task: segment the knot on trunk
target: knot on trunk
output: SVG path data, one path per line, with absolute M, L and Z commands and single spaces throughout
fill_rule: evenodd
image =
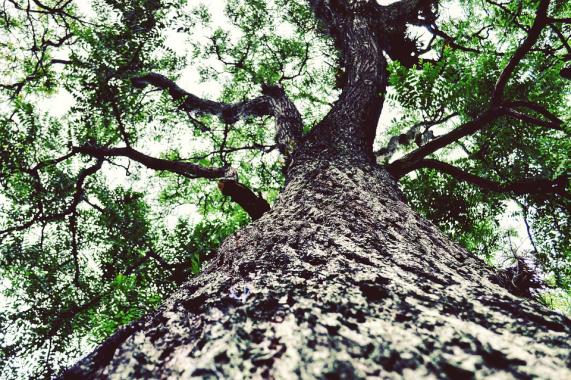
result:
M 500 270 L 492 276 L 491 281 L 503 287 L 513 294 L 520 297 L 531 298 L 534 296 L 535 289 L 545 288 L 545 284 L 537 272 L 524 258 L 518 257 L 514 265 L 505 269 Z

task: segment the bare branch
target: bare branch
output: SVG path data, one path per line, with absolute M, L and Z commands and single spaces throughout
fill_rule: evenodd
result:
M 455 49 L 467 52 L 480 54 L 481 52 L 480 50 L 458 44 L 455 39 L 451 36 L 442 31 L 434 24 L 426 26 L 427 30 L 435 36 L 442 38 L 446 43 L 446 44 Z
M 72 148 L 76 152 L 81 153 L 100 158 L 118 156 L 126 157 L 140 163 L 146 167 L 155 170 L 172 172 L 190 178 L 222 179 L 219 183 L 219 187 L 223 194 L 231 197 L 231 199 L 240 205 L 254 220 L 258 218 L 270 208 L 269 204 L 263 199 L 255 194 L 248 188 L 229 176 L 233 170 L 227 167 L 213 168 L 209 168 L 183 161 L 179 161 L 155 158 L 142 153 L 130 147 L 105 147 L 90 145 Z
M 149 84 L 164 90 L 168 90 L 173 99 L 182 101 L 181 108 L 190 113 L 195 112 L 217 115 L 227 124 L 231 124 L 249 116 L 272 116 L 276 118 L 277 133 L 276 140 L 281 153 L 287 156 L 293 152 L 302 136 L 303 126 L 301 115 L 295 105 L 287 96 L 284 90 L 278 86 L 262 85 L 262 91 L 263 95 L 252 100 L 231 104 L 202 99 L 182 89 L 174 82 L 160 74 L 151 73 L 146 75 L 130 79 L 135 87 L 142 88 Z
M 254 150 L 259 151 L 263 153 L 268 153 L 276 149 L 278 145 L 267 145 L 255 143 L 245 146 L 233 147 L 229 147 L 221 148 L 205 154 L 195 155 L 190 158 L 192 160 L 201 160 L 216 155 L 221 155 L 223 156 L 232 153 L 245 150 L 250 151 Z
M 412 170 L 417 170 L 423 168 L 428 168 L 436 170 L 449 175 L 461 181 L 467 182 L 486 190 L 499 193 L 510 193 L 518 195 L 529 194 L 535 194 L 558 193 L 570 199 L 571 195 L 566 190 L 569 180 L 568 176 L 563 175 L 554 180 L 543 178 L 532 178 L 506 183 L 500 183 L 474 175 L 447 163 L 432 159 L 426 159 L 418 162 Z

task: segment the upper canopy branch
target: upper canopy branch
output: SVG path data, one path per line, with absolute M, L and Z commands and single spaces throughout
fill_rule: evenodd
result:
M 561 130 L 562 121 L 541 105 L 527 101 L 504 101 L 503 96 L 506 85 L 519 63 L 531 49 L 538 39 L 542 30 L 548 23 L 547 13 L 550 0 L 541 0 L 537 9 L 533 25 L 528 31 L 525 39 L 515 52 L 499 76 L 493 91 L 489 108 L 472 120 L 444 135 L 438 137 L 400 159 L 388 165 L 388 169 L 398 178 L 399 178 L 413 170 L 423 158 L 452 143 L 477 132 L 501 116 L 509 116 L 526 122 L 556 130 Z M 514 110 L 519 107 L 530 109 L 548 119 L 547 121 Z
M 519 63 L 530 50 L 537 41 L 543 29 L 548 23 L 548 18 L 547 13 L 550 2 L 550 0 L 541 0 L 539 5 L 536 11 L 536 15 L 532 26 L 527 33 L 526 37 L 519 47 L 516 50 L 514 54 L 500 75 L 497 81 L 492 96 L 491 105 L 499 105 L 503 98 L 504 90 L 509 80 Z
M 431 168 L 451 176 L 459 180 L 465 181 L 486 190 L 501 193 L 511 193 L 519 195 L 528 194 L 535 194 L 558 193 L 570 199 L 571 195 L 565 190 L 569 180 L 568 176 L 563 175 L 553 180 L 542 178 L 532 178 L 506 183 L 500 183 L 481 177 L 475 175 L 447 163 L 432 159 L 426 159 L 418 162 L 415 166 L 414 170 L 425 168 Z
M 559 119 L 555 120 L 556 121 L 551 120 L 547 121 L 534 117 L 512 109 L 508 109 L 507 114 L 511 117 L 525 122 L 550 129 L 561 131 L 563 130 L 562 126 L 563 122 Z
M 294 104 L 281 87 L 264 85 L 262 89 L 263 95 L 251 100 L 230 104 L 203 99 L 196 96 L 184 90 L 173 81 L 158 73 L 150 73 L 145 75 L 134 77 L 130 80 L 136 88 L 143 88 L 148 85 L 152 85 L 163 90 L 167 90 L 173 99 L 182 101 L 180 107 L 187 112 L 195 112 L 211 114 L 220 117 L 226 124 L 232 124 L 249 116 L 259 117 L 266 116 L 276 117 L 277 133 L 276 139 L 281 152 L 286 155 L 290 155 L 301 138 L 303 127 L 301 115 Z
M 180 87 L 173 81 L 162 75 L 157 73 L 150 73 L 145 75 L 134 77 L 131 80 L 134 86 L 138 88 L 145 88 L 148 84 L 164 90 L 168 90 L 173 100 L 182 100 L 181 108 L 188 112 L 194 112 L 205 113 L 219 116 L 225 123 L 232 124 L 248 116 L 271 116 L 273 114 L 269 97 L 265 96 L 261 96 L 251 100 L 232 104 L 228 104 L 204 99 L 198 97 L 186 91 Z

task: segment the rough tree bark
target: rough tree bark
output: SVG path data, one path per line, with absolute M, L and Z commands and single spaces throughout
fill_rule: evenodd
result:
M 291 157 L 286 186 L 275 205 L 259 219 L 223 242 L 216 257 L 200 275 L 193 277 L 156 312 L 116 333 L 95 351 L 63 374 L 62 379 L 193 378 L 357 379 L 364 378 L 483 378 L 494 375 L 499 379 L 520 378 L 571 379 L 571 320 L 532 301 L 516 297 L 492 281 L 494 273 L 481 261 L 445 237 L 434 225 L 420 217 L 405 202 L 393 177 L 373 160 L 372 142 L 386 84 L 385 63 L 381 50 L 395 52 L 371 25 L 373 17 L 358 8 L 369 1 L 347 2 L 309 1 L 319 17 L 329 29 L 343 55 L 346 82 L 341 97 L 327 117 L 298 143 Z M 423 1 L 404 1 L 404 8 L 389 8 L 385 14 L 404 19 L 411 6 Z
M 571 377 L 570 320 L 531 301 L 518 298 L 490 281 L 492 274 L 480 260 L 450 241 L 430 223 L 422 219 L 405 204 L 394 183 L 384 170 L 363 160 L 329 159 L 322 157 L 294 168 L 287 186 L 276 205 L 260 219 L 224 242 L 216 259 L 198 276 L 191 279 L 155 313 L 121 331 L 99 349 L 65 374 L 63 378 L 245 378 L 401 378 L 480 378 L 493 374 L 507 378 L 529 378 L 562 379 Z

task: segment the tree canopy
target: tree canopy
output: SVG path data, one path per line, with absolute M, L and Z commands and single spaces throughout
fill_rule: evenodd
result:
M 9 378 L 52 376 L 79 353 L 155 307 L 188 277 L 199 272 L 224 238 L 268 210 L 284 185 L 284 171 L 294 158 L 296 144 L 328 113 L 347 84 L 347 62 L 339 50 L 339 37 L 328 29 L 328 14 L 315 15 L 311 6 L 322 1 L 340 12 L 362 5 L 372 18 L 394 13 L 392 25 L 379 25 L 379 37 L 386 49 L 388 81 L 384 109 L 375 138 L 374 157 L 399 181 L 410 205 L 470 251 L 498 267 L 513 266 L 509 280 L 516 289 L 524 271 L 543 283 L 533 295 L 552 306 L 571 310 L 571 258 L 570 197 L 571 3 L 564 0 L 510 0 L 404 1 L 388 4 L 373 1 L 235 0 L 209 6 L 199 1 L 173 0 L 42 0 L 3 0 L 0 9 L 0 272 L 0 327 L 2 372 Z M 521 228 L 505 226 L 509 219 L 519 219 Z

